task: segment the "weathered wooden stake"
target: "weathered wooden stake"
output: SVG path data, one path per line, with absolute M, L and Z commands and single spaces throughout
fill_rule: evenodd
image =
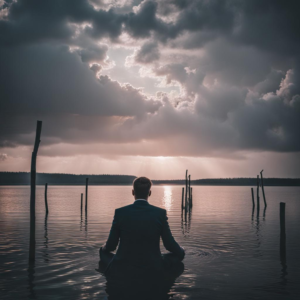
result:
M 188 180 L 187 177 L 188 179 L 187 175 L 188 177 L 187 173 L 188 175 L 188 170 L 186 170 L 185 183 L 185 208 L 186 210 L 188 206 L 187 201 L 188 184 Z
M 265 195 L 263 181 L 263 173 L 262 175 L 263 171 L 263 169 L 260 173 L 261 177 L 261 185 L 262 191 L 264 202 L 265 207 L 267 207 L 267 205 Z
M 82 215 L 83 203 L 83 193 L 81 193 L 81 213 Z
M 286 261 L 286 239 L 285 220 L 285 203 L 281 202 L 280 203 L 280 258 L 282 263 L 285 263 Z
M 85 211 L 87 214 L 87 209 L 88 195 L 88 182 L 89 178 L 86 178 L 86 183 L 85 198 Z
M 253 209 L 255 206 L 254 196 L 254 192 L 253 188 L 251 188 L 252 198 Z
M 259 175 L 257 175 L 257 212 L 259 212 L 260 206 L 259 191 Z
M 35 207 L 36 185 L 36 161 L 38 149 L 40 143 L 40 139 L 42 126 L 42 121 L 37 121 L 36 134 L 33 152 L 32 151 L 31 168 L 31 176 L 30 203 L 30 236 L 29 257 L 29 262 L 32 263 L 35 261 Z
M 188 178 L 188 195 L 189 193 L 188 198 L 189 206 L 190 204 L 190 197 L 191 199 L 190 188 L 191 188 L 190 185 L 190 179 L 191 175 L 189 175 Z
M 45 187 L 45 202 L 46 214 L 48 214 L 48 210 L 47 195 L 47 191 L 48 185 L 46 182 Z
M 192 199 L 193 201 L 192 192 L 192 186 L 190 189 L 190 198 L 191 196 L 190 201 L 190 207 L 194 206 L 193 205 Z
M 182 199 L 181 208 L 184 209 L 184 187 L 182 187 Z

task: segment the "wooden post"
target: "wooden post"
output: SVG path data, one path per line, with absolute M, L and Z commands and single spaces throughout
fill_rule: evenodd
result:
M 259 191 L 259 175 L 257 175 L 257 212 L 259 212 L 260 206 Z
M 187 204 L 187 196 L 188 186 L 188 182 L 187 175 L 188 177 L 187 173 L 188 175 L 188 170 L 186 170 L 185 183 L 185 208 L 186 210 L 188 205 Z
M 184 209 L 184 187 L 182 187 L 182 199 L 181 208 Z
M 189 193 L 188 198 L 189 206 L 190 204 L 190 200 L 191 196 L 190 191 L 190 179 L 191 175 L 189 175 L 188 178 L 188 195 Z
M 85 211 L 87 214 L 87 209 L 88 195 L 88 182 L 89 178 L 86 178 L 86 182 L 85 197 Z
M 263 181 L 263 173 L 262 175 L 263 171 L 263 169 L 260 173 L 261 177 L 261 185 L 262 191 L 264 202 L 265 207 L 267 207 L 267 205 L 265 195 Z
M 48 214 L 48 210 L 47 195 L 47 191 L 48 185 L 46 182 L 45 187 L 45 202 L 46 214 Z
M 81 193 L 81 213 L 82 215 L 83 203 L 83 193 Z
M 40 142 L 41 131 L 42 127 L 42 121 L 37 121 L 36 134 L 33 152 L 32 151 L 31 168 L 31 175 L 30 202 L 30 237 L 29 258 L 29 262 L 32 263 L 35 261 L 35 207 L 36 185 L 36 162 L 37 154 Z
M 283 265 L 286 261 L 286 240 L 285 221 L 285 203 L 281 202 L 280 203 L 280 259 Z
M 193 201 L 192 192 L 192 186 L 190 189 L 190 197 L 191 195 L 190 202 L 190 207 L 194 206 L 193 205 L 192 199 Z
M 252 187 L 251 189 L 252 199 L 253 209 L 255 206 L 254 195 L 254 191 Z

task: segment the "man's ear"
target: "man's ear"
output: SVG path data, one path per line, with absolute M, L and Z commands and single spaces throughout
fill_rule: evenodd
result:
M 149 192 L 149 198 L 151 195 L 151 189 Z
M 132 195 L 135 196 L 135 193 L 133 188 L 132 191 Z

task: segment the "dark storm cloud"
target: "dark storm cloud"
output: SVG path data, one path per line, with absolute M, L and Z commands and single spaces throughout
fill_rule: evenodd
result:
M 159 59 L 160 55 L 158 47 L 158 44 L 154 42 L 147 42 L 138 50 L 135 56 L 135 61 L 139 63 L 146 64 L 150 63 Z
M 299 1 L 267 0 L 262 1 L 214 0 L 188 1 L 180 0 L 115 2 L 107 6 L 106 1 L 64 0 L 41 1 L 37 0 L 20 0 L 16 1 L 6 1 L 0 11 L 0 41 L 0 146 L 4 147 L 31 144 L 34 125 L 32 121 L 41 118 L 45 123 L 43 140 L 46 145 L 64 143 L 134 143 L 148 141 L 159 144 L 165 155 L 212 155 L 217 152 L 243 150 L 300 151 L 299 139 L 300 117 L 300 73 Z M 150 69 L 156 79 L 160 79 L 168 84 L 176 84 L 181 87 L 182 95 L 175 96 L 166 95 L 155 100 L 145 96 L 140 90 L 127 84 L 123 85 L 100 73 L 105 67 L 109 46 L 104 43 L 104 38 L 112 43 L 122 44 L 122 33 L 126 35 L 140 47 L 134 54 L 135 62 Z
M 83 49 L 80 49 L 76 51 L 81 57 L 82 61 L 87 63 L 98 62 L 104 61 L 107 55 L 106 53 L 107 53 L 108 48 L 106 45 L 102 45 L 100 46 L 95 46 Z
M 43 113 L 60 113 L 83 114 L 134 116 L 140 115 L 150 112 L 154 112 L 159 107 L 160 103 L 152 100 L 146 101 L 144 97 L 135 89 L 129 86 L 129 85 L 122 87 L 116 82 L 111 80 L 106 76 L 96 77 L 87 64 L 82 63 L 78 53 L 70 53 L 68 47 L 61 47 L 45 45 L 35 45 L 15 48 L 0 48 L 0 64 L 1 66 L 0 77 L 2 87 L 1 92 L 2 98 L 0 110 L 6 113 L 28 113 L 32 112 Z

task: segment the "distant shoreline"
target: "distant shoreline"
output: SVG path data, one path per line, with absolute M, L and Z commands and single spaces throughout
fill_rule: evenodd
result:
M 50 173 L 37 173 L 37 185 L 44 185 L 46 182 L 49 185 L 74 185 L 76 186 L 85 185 L 85 179 L 89 177 L 89 185 L 131 185 L 136 176 L 126 175 L 111 175 L 105 174 L 99 175 L 79 174 L 81 175 L 72 174 Z M 191 180 L 191 185 L 214 186 L 257 186 L 257 177 L 253 178 L 226 178 L 204 179 L 199 179 Z M 13 186 L 30 185 L 30 172 L 0 172 L 0 186 L 9 185 Z M 300 186 L 300 178 L 264 178 L 264 186 Z M 178 179 L 176 180 L 152 180 L 154 185 L 185 185 L 185 179 Z

